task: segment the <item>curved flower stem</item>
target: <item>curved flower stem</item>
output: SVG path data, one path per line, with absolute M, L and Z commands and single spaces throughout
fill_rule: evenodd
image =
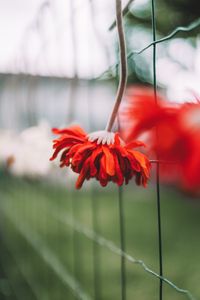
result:
M 124 33 L 123 24 L 122 7 L 121 0 L 116 0 L 116 19 L 118 34 L 119 42 L 120 62 L 120 79 L 115 102 L 113 109 L 113 110 L 107 124 L 106 129 L 109 133 L 112 129 L 114 122 L 116 118 L 119 107 L 125 90 L 127 78 L 127 69 L 126 50 L 126 46 Z
M 123 18 L 129 11 L 130 6 L 134 0 L 129 0 L 125 7 L 124 8 L 122 12 Z M 110 26 L 108 30 L 110 31 L 114 29 L 116 25 L 116 19 Z

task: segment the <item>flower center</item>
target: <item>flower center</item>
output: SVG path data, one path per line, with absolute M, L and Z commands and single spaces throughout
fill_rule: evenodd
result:
M 98 145 L 101 144 L 108 144 L 106 145 L 114 144 L 115 140 L 115 133 L 104 130 L 100 131 L 93 132 L 87 135 L 88 140 L 91 142 L 92 142 L 96 141 Z

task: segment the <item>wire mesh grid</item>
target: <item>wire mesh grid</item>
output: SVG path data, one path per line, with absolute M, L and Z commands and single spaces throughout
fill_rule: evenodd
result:
M 18 288 L 13 287 L 17 299 L 51 299 L 51 294 L 43 297 L 40 289 L 36 289 L 34 279 L 27 275 L 30 271 L 25 268 L 23 262 L 27 257 L 20 257 L 19 253 L 14 251 L 12 246 L 15 241 L 13 233 L 13 241 L 6 237 L 6 232 L 12 232 L 11 227 L 15 229 L 25 241 L 25 247 L 34 249 L 37 257 L 36 262 L 43 260 L 53 273 L 51 277 L 47 274 L 46 268 L 42 269 L 41 279 L 44 283 L 46 279 L 46 286 L 55 285 L 55 273 L 61 282 L 57 287 L 58 294 L 56 299 L 61 299 L 59 292 L 59 287 L 62 291 L 61 285 L 67 286 L 71 291 L 76 299 L 104 299 L 102 293 L 102 272 L 101 268 L 104 263 L 101 256 L 103 248 L 119 258 L 121 267 L 117 270 L 120 272 L 121 284 L 120 288 L 122 300 L 129 299 L 126 292 L 127 280 L 127 276 L 126 267 L 127 263 L 132 264 L 139 265 L 143 271 L 149 275 L 158 279 L 159 283 L 159 291 L 157 299 L 162 300 L 163 296 L 163 283 L 167 285 L 172 289 L 186 298 L 192 300 L 196 299 L 190 291 L 178 285 L 163 275 L 162 241 L 160 195 L 159 174 L 159 163 L 155 163 L 156 174 L 157 219 L 159 254 L 159 273 L 150 268 L 143 260 L 138 259 L 126 252 L 126 218 L 124 206 L 124 196 L 123 189 L 119 188 L 118 193 L 114 193 L 113 198 L 118 198 L 118 203 L 116 203 L 118 214 L 118 222 L 119 246 L 110 238 L 107 238 L 100 233 L 100 220 L 98 215 L 99 203 L 98 194 L 92 185 L 90 189 L 90 200 L 91 215 L 90 226 L 85 226 L 83 222 L 78 221 L 79 217 L 80 207 L 85 199 L 79 199 L 79 196 L 71 191 L 68 194 L 68 202 L 71 202 L 71 214 L 66 211 L 59 208 L 59 205 L 50 200 L 48 192 L 44 187 L 41 203 L 37 203 L 37 190 L 32 190 L 33 195 L 32 220 L 27 221 L 30 215 L 29 210 L 29 202 L 26 200 L 30 198 L 29 192 L 30 182 L 23 182 L 23 188 L 20 193 L 20 203 L 14 204 L 12 200 L 13 195 L 7 193 L 1 192 L 1 196 L 4 200 L 1 209 L 2 218 L 1 223 L 1 228 L 5 252 L 12 260 L 16 265 L 28 287 L 31 292 L 27 298 L 26 293 Z M 57 227 L 50 230 L 59 232 L 63 227 L 67 229 L 67 234 L 72 237 L 72 242 L 71 253 L 64 253 L 65 256 L 71 255 L 73 263 L 69 266 L 67 261 L 61 261 L 55 252 L 64 244 L 60 244 L 60 240 L 47 244 L 44 238 L 48 224 L 48 218 L 55 220 Z M 153 48 L 153 80 L 155 99 L 157 87 L 156 78 L 156 48 L 157 44 L 173 38 L 178 32 L 182 31 L 186 32 L 192 30 L 200 25 L 200 20 L 198 19 L 187 27 L 178 27 L 170 34 L 162 39 L 156 40 L 156 26 L 155 5 L 154 0 L 152 0 L 152 23 L 153 41 L 141 50 L 128 54 L 128 58 L 135 54 L 139 54 L 151 47 Z M 83 258 L 81 253 L 83 241 L 81 241 L 82 237 L 86 238 L 91 242 L 92 272 L 93 295 L 82 287 L 81 278 L 81 267 Z M 41 227 L 42 236 L 38 233 L 37 218 L 40 216 L 43 220 Z M 22 211 L 23 218 L 19 218 L 18 214 L 13 214 L 13 210 Z M 11 188 L 5 184 L 5 192 Z M 67 243 L 65 235 L 63 239 Z M 4 265 L 2 261 L 3 257 L 0 264 Z

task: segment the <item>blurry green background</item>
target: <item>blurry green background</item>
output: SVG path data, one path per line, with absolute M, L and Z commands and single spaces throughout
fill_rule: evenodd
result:
M 120 248 L 119 226 L 118 195 L 117 188 L 111 188 L 99 189 L 95 186 L 89 186 L 81 191 L 68 190 L 58 185 L 42 181 L 34 181 L 23 179 L 17 179 L 4 174 L 1 178 L 1 274 L 6 281 L 1 280 L 1 295 L 6 295 L 4 299 L 70 299 L 79 298 L 74 296 L 69 284 L 73 285 L 68 277 L 73 277 L 75 273 L 82 291 L 89 295 L 90 299 L 94 299 L 94 248 L 97 253 L 96 258 L 96 265 L 98 277 L 98 290 L 100 299 L 120 299 L 120 257 L 111 251 L 105 246 L 100 246 L 82 233 L 89 229 L 93 230 L 92 218 L 94 205 L 96 210 L 98 234 L 113 242 Z M 200 243 L 198 237 L 200 222 L 199 216 L 200 208 L 198 200 L 190 199 L 172 188 L 161 187 L 162 203 L 163 255 L 165 276 L 182 288 L 188 288 L 197 298 L 200 294 L 199 276 Z M 157 224 L 156 213 L 156 198 L 154 185 L 150 185 L 147 189 L 141 189 L 134 187 L 132 183 L 124 192 L 125 233 L 126 237 L 126 251 L 136 259 L 141 259 L 154 271 L 158 270 Z M 141 266 L 127 261 L 127 299 L 157 299 L 159 283 L 158 279 L 145 272 Z M 185 295 L 180 294 L 164 283 L 164 299 L 188 299 Z M 72 215 L 75 215 L 77 227 L 74 232 Z M 75 253 L 73 247 L 74 235 L 76 248 Z M 79 267 L 74 269 L 74 256 L 76 260 L 75 265 Z

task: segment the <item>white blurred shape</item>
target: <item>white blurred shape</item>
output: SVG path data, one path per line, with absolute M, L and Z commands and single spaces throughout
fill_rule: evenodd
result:
M 186 40 L 181 38 L 174 38 L 176 39 L 172 39 L 169 44 L 168 50 L 170 57 L 177 61 L 178 62 L 182 65 L 189 69 L 189 68 L 193 67 L 196 49 L 189 43 L 187 39 Z
M 16 175 L 33 177 L 44 176 L 48 174 L 53 165 L 49 160 L 49 159 L 52 154 L 52 139 L 50 133 L 50 128 L 46 122 L 43 122 L 37 126 L 28 128 L 23 131 L 19 136 L 11 132 L 5 131 L 7 132 L 1 131 L 0 134 L 0 161 L 7 165 L 8 162 L 8 166 L 11 172 Z

